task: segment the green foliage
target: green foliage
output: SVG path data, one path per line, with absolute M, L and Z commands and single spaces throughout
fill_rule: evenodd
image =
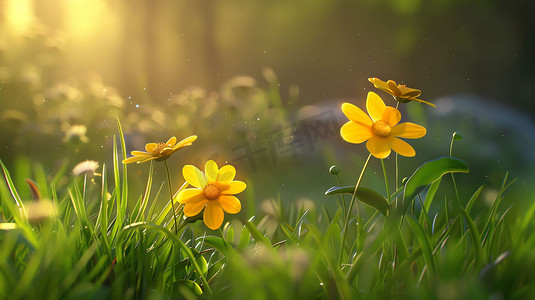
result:
M 359 187 L 355 194 L 358 200 L 362 201 L 364 203 L 375 208 L 379 211 L 386 216 L 388 215 L 389 204 L 387 200 L 380 194 L 373 190 L 369 188 L 363 187 Z M 355 186 L 347 186 L 345 187 L 333 187 L 329 189 L 324 193 L 327 195 L 334 195 L 343 193 L 352 195 L 355 191 Z
M 32 219 L 32 212 L 20 198 L 9 171 L 3 166 L 4 182 L 0 184 L 1 206 L 4 224 L 0 232 L 0 256 L 4 262 L 0 279 L 3 295 L 14 299 L 44 297 L 51 299 L 82 297 L 102 297 L 145 298 L 158 296 L 189 299 L 199 297 L 226 299 L 250 297 L 265 299 L 338 298 L 342 299 L 408 297 L 436 298 L 445 289 L 454 289 L 450 297 L 486 297 L 495 292 L 507 297 L 532 297 L 532 281 L 535 277 L 526 262 L 535 262 L 532 217 L 535 205 L 521 218 L 506 218 L 511 209 L 500 209 L 503 198 L 511 185 L 506 176 L 496 198 L 490 207 L 473 211 L 485 187 L 480 187 L 464 201 L 465 207 L 450 206 L 447 193 L 444 209 L 431 215 L 431 201 L 446 191 L 441 188 L 442 176 L 448 172 L 467 171 L 466 165 L 460 160 L 448 157 L 424 163 L 402 187 L 390 196 L 391 206 L 382 195 L 371 189 L 359 187 L 356 198 L 381 212 L 366 218 L 362 216 L 350 220 L 346 242 L 341 241 L 344 211 L 341 205 L 334 211 L 283 205 L 276 201 L 271 202 L 276 214 L 264 216 L 258 223 L 254 218 L 225 224 L 221 236 L 204 234 L 194 223 L 178 236 L 173 233 L 170 201 L 158 211 L 154 203 L 167 197 L 160 197 L 162 187 L 153 195 L 152 163 L 143 195 L 135 200 L 131 210 L 121 203 L 129 201 L 123 168 L 118 164 L 120 152 L 114 151 L 112 179 L 103 164 L 100 181 L 72 178 L 69 183 L 56 190 L 54 175 L 38 181 L 42 194 L 51 196 L 56 213 L 35 223 Z M 399 197 L 421 199 L 419 207 L 415 201 L 402 218 L 387 212 Z M 354 187 L 332 187 L 326 194 L 335 195 L 354 192 Z

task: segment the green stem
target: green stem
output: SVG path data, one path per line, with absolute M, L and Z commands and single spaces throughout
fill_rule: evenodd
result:
M 396 151 L 395 158 L 395 191 L 399 190 L 398 189 L 399 179 L 399 175 L 398 158 L 398 154 Z M 400 104 L 400 102 L 397 102 L 396 107 L 396 109 L 398 109 Z M 396 199 L 395 206 L 397 210 L 397 197 Z
M 386 198 L 388 199 L 390 198 L 389 187 L 387 174 L 385 165 L 384 160 L 385 159 L 381 159 L 381 161 L 384 177 L 386 189 Z
M 178 234 L 178 225 L 177 218 L 173 201 L 173 196 L 171 179 L 168 165 L 167 160 L 164 160 L 166 170 L 167 178 L 168 182 L 171 207 L 173 214 L 174 221 L 175 225 L 175 233 Z
M 342 215 L 346 215 L 347 211 L 345 201 L 343 194 L 340 194 L 340 196 L 342 204 L 343 210 Z M 340 181 L 339 174 L 337 174 L 336 177 L 337 182 L 338 186 L 341 186 Z
M 458 208 L 460 208 L 460 201 L 457 187 L 456 182 L 454 177 L 454 173 L 452 172 L 451 174 L 453 185 L 455 191 L 457 202 Z M 455 135 L 454 133 L 451 140 L 449 154 L 451 158 L 452 156 L 453 144 L 455 139 Z
M 340 262 L 342 258 L 343 250 L 345 244 L 345 240 L 347 235 L 347 230 L 349 221 L 351 214 L 352 208 L 355 202 L 356 198 L 356 192 L 361 182 L 365 169 L 366 169 L 372 154 L 370 153 L 363 167 L 358 179 L 348 208 L 346 217 L 345 219 L 343 232 L 340 250 L 339 257 L 339 262 Z

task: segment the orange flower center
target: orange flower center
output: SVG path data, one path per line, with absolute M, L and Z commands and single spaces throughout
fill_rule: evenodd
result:
M 203 190 L 203 195 L 206 199 L 210 200 L 214 200 L 218 198 L 220 196 L 220 192 L 218 188 L 215 184 L 211 184 L 211 183 L 205 186 Z
M 387 122 L 383 120 L 379 120 L 375 122 L 374 123 L 371 128 L 373 134 L 380 137 L 385 138 L 391 135 L 391 127 L 388 122 Z
M 152 155 L 155 156 L 160 156 L 162 151 L 166 148 L 168 148 L 172 146 L 162 142 L 159 142 L 156 147 L 152 150 Z

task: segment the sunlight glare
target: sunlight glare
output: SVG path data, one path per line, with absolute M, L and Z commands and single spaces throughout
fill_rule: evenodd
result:
M 12 0 L 4 2 L 5 8 L 5 12 L 6 24 L 10 31 L 18 35 L 26 34 L 30 28 L 32 24 L 34 18 L 33 9 L 33 0 Z

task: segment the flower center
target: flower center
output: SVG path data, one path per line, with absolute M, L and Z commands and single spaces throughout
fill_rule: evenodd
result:
M 203 195 L 206 199 L 210 200 L 214 200 L 218 198 L 220 196 L 220 192 L 216 185 L 212 184 L 208 184 L 204 187 L 203 191 Z
M 156 147 L 152 150 L 152 155 L 155 156 L 160 156 L 161 152 L 166 148 L 171 147 L 171 146 L 165 143 L 161 142 L 159 142 Z
M 383 120 L 378 120 L 372 125 L 371 129 L 373 134 L 377 136 L 385 138 L 391 135 L 391 127 L 388 122 L 387 122 Z

